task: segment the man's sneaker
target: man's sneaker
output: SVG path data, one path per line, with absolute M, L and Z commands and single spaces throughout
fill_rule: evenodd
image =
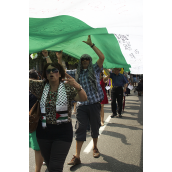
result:
M 122 116 L 123 115 L 119 114 L 119 118 L 122 118 Z
M 111 118 L 113 118 L 118 115 L 115 114 L 113 114 L 112 113 Z
M 77 158 L 77 157 L 73 155 L 73 156 L 72 160 L 68 163 L 66 164 L 71 165 L 77 165 L 81 163 L 80 158 Z
M 94 158 L 98 158 L 100 155 L 100 154 L 97 148 L 94 148 L 93 151 L 93 156 Z

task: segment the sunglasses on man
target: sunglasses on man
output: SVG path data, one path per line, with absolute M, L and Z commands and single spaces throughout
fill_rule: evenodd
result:
M 81 61 L 87 60 L 85 61 L 90 61 L 90 59 L 88 58 L 82 58 Z
M 47 75 L 48 73 L 49 75 L 52 70 L 52 73 L 58 73 L 60 71 L 58 69 L 54 68 L 52 69 L 47 69 L 46 71 Z

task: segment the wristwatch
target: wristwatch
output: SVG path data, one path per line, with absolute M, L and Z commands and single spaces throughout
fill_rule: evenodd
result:
M 81 85 L 80 84 L 80 89 L 76 91 L 80 92 L 82 89 L 83 89 Z

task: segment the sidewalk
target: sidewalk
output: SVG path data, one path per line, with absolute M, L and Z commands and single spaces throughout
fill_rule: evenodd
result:
M 100 158 L 93 158 L 92 153 L 92 149 L 89 153 L 85 153 L 84 150 L 92 140 L 89 132 L 87 135 L 87 141 L 83 145 L 81 152 L 81 164 L 73 167 L 67 165 L 67 164 L 75 153 L 75 138 L 74 138 L 68 155 L 65 162 L 63 172 L 68 172 L 72 171 L 79 172 L 135 172 L 143 172 L 143 96 L 137 96 L 137 92 L 131 91 L 131 94 L 128 96 L 126 96 L 126 103 L 122 118 L 110 118 L 110 120 L 106 125 L 103 131 L 99 137 L 98 148 L 101 154 Z M 109 101 L 109 104 L 105 105 L 104 108 L 105 115 L 104 119 L 106 120 L 112 114 L 111 109 L 111 104 L 110 106 L 111 101 Z M 34 159 L 33 155 L 34 155 L 32 150 L 30 150 L 30 154 L 32 154 L 30 157 L 31 162 L 30 163 L 30 172 L 34 172 Z M 73 129 L 75 125 L 75 116 L 72 116 Z M 44 166 L 40 172 L 45 172 L 46 167 Z

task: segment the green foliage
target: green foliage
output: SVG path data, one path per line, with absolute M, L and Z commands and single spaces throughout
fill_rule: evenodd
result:
M 39 66 L 40 62 L 42 64 L 46 64 L 46 59 L 43 59 L 43 57 L 42 52 L 38 52 L 38 54 L 37 52 L 38 56 L 37 58 L 32 60 L 30 57 L 30 54 L 29 57 L 29 69 L 33 69 L 34 66 L 35 68 L 37 63 Z M 79 62 L 79 60 L 73 57 L 68 55 L 68 54 L 63 53 L 62 60 L 68 64 L 73 65 L 78 64 Z M 51 59 L 52 62 L 56 62 L 58 61 L 56 55 L 54 51 L 48 51 L 48 54 Z
M 79 62 L 79 60 L 75 58 L 69 56 L 69 62 L 68 63 L 72 65 L 80 63 Z

